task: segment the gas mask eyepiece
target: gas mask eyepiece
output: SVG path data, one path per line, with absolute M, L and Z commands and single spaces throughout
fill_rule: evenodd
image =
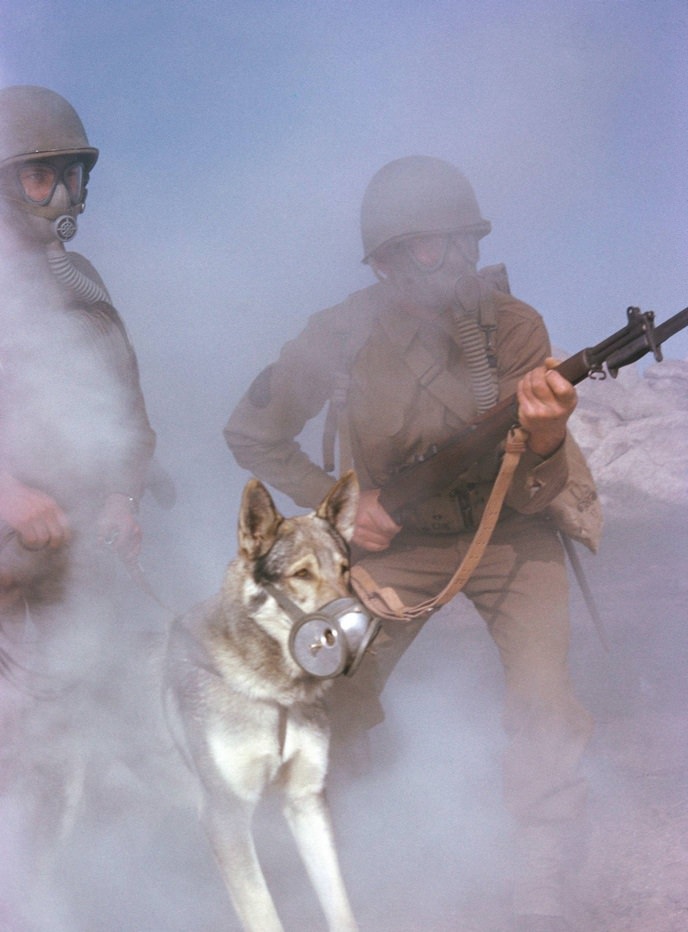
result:
M 59 183 L 63 185 L 70 205 L 77 206 L 83 202 L 85 193 L 86 175 L 83 163 L 79 161 L 53 162 L 41 158 L 21 163 L 17 171 L 18 180 L 25 201 L 32 205 L 44 207 L 50 204 Z

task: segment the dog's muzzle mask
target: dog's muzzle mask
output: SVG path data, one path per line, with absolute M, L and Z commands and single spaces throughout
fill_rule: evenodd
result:
M 342 674 L 352 676 L 360 664 L 365 652 L 379 631 L 381 620 L 370 614 L 355 597 L 343 597 L 327 603 L 315 612 L 305 613 L 281 591 L 271 583 L 264 587 L 293 621 L 289 639 L 289 647 L 292 658 L 307 673 L 318 678 L 333 678 Z

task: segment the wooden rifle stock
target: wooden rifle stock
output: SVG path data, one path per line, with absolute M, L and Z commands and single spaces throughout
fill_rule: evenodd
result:
M 471 423 L 450 440 L 421 459 L 401 468 L 381 489 L 379 502 L 398 523 L 403 524 L 403 507 L 421 502 L 449 488 L 456 479 L 482 457 L 493 451 L 512 427 L 518 424 L 518 402 L 515 394 L 500 402 Z M 606 378 L 605 369 L 614 378 L 620 369 L 652 352 L 658 362 L 662 360 L 661 344 L 688 325 L 688 307 L 655 328 L 653 312 L 641 312 L 639 308 L 629 306 L 627 310 L 628 322 L 626 326 L 595 346 L 583 350 L 563 361 L 555 369 L 574 385 L 591 376 Z

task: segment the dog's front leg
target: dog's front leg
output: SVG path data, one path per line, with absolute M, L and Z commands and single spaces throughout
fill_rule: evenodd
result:
M 214 801 L 207 800 L 203 815 L 203 822 L 235 910 L 246 932 L 284 932 L 278 916 L 257 857 L 251 825 L 255 804 L 235 797 L 224 796 Z
M 287 797 L 284 808 L 285 817 L 289 825 L 310 878 L 326 917 L 331 932 L 355 932 L 358 928 L 351 909 L 337 856 L 331 819 L 323 791 Z

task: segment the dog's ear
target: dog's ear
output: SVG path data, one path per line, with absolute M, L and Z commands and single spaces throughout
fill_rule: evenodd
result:
M 359 495 L 359 483 L 354 471 L 350 470 L 340 478 L 317 508 L 316 515 L 328 521 L 347 542 L 351 540 L 354 531 Z
M 238 528 L 239 550 L 250 560 L 254 560 L 268 552 L 274 542 L 279 527 L 283 520 L 266 488 L 259 480 L 252 478 L 247 483 L 243 491 Z

